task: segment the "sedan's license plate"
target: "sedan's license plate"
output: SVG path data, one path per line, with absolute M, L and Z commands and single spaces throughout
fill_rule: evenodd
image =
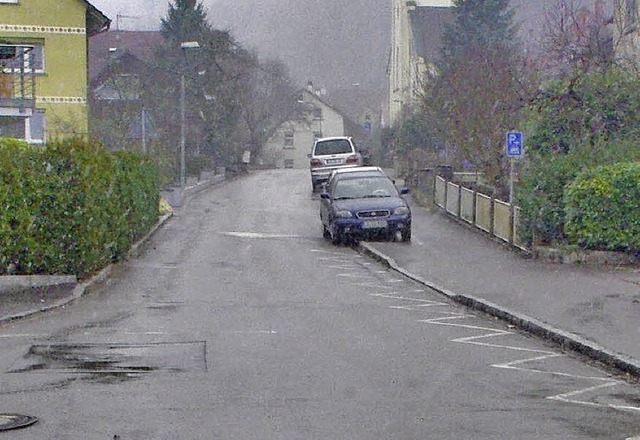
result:
M 340 164 L 342 163 L 342 159 L 327 159 L 326 162 L 326 164 L 331 165 L 336 164 Z
M 387 228 L 388 225 L 386 220 L 370 220 L 364 222 L 363 227 L 365 229 L 370 229 Z

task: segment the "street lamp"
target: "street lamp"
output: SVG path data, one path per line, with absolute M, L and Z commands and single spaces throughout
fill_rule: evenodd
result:
M 181 69 L 182 71 L 180 87 L 180 112 L 181 122 L 180 145 L 180 183 L 183 188 L 186 183 L 186 163 L 185 159 L 186 125 L 185 93 L 185 78 L 184 69 Z M 189 41 L 180 43 L 186 61 L 186 51 L 190 49 L 197 49 L 201 47 L 197 41 Z

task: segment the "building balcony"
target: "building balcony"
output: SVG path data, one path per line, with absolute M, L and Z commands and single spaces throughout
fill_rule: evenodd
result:
M 36 84 L 35 73 L 31 67 L 33 64 L 29 61 L 31 58 L 26 50 L 22 50 L 18 53 L 10 54 L 13 56 L 7 56 L 6 51 L 0 52 L 0 112 L 3 114 L 15 112 L 16 109 L 20 112 L 30 111 L 35 108 L 35 94 Z

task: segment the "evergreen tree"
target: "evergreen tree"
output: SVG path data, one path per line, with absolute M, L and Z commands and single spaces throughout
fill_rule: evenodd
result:
M 160 30 L 164 38 L 169 41 L 178 45 L 182 42 L 189 41 L 198 41 L 211 32 L 211 28 L 207 20 L 207 16 L 202 3 L 197 0 L 175 0 L 175 4 L 170 3 L 166 18 L 161 19 L 161 26 Z
M 444 29 L 442 55 L 435 73 L 427 77 L 421 108 L 438 143 L 446 146 L 447 157 L 452 157 L 454 167 L 469 161 L 479 169 L 499 193 L 506 190 L 508 162 L 503 153 L 505 131 L 517 129 L 519 112 L 528 95 L 528 81 L 518 49 L 517 29 L 513 22 L 514 12 L 510 9 L 508 0 L 454 0 L 454 21 Z
M 454 9 L 455 19 L 452 24 L 445 26 L 443 38 L 443 60 L 446 64 L 462 58 L 467 58 L 469 54 L 481 52 L 501 52 L 512 50 L 517 44 L 517 34 L 518 30 L 513 21 L 514 11 L 509 8 L 509 0 L 454 0 Z

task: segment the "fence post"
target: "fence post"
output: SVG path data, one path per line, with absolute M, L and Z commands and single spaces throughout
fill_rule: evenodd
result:
M 445 213 L 445 215 L 448 211 L 448 183 L 449 183 L 446 177 L 445 176 L 441 176 L 444 180 L 443 202 Z
M 474 189 L 473 193 L 472 204 L 472 225 L 474 228 L 477 227 L 477 211 L 476 213 L 477 207 L 477 199 L 478 191 Z
M 515 211 L 514 206 L 512 201 L 509 205 L 509 213 L 510 211 L 509 220 L 509 243 L 512 247 L 514 244 L 514 239 L 515 233 L 514 235 L 515 219 Z
M 462 196 L 462 185 L 460 184 L 458 184 L 458 188 L 457 205 L 457 217 L 460 218 L 461 218 L 461 214 Z
M 490 233 L 491 236 L 495 236 L 495 197 L 493 193 L 493 191 L 490 196 L 490 225 L 489 229 Z

